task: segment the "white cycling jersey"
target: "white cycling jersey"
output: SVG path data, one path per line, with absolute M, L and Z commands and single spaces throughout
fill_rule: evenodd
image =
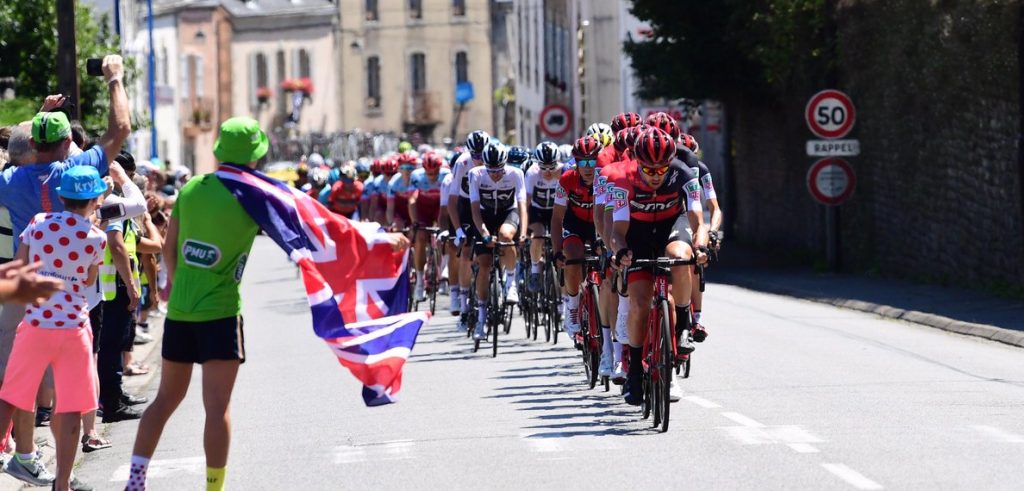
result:
M 526 173 L 525 177 L 526 193 L 530 199 L 529 206 L 540 209 L 552 209 L 554 205 L 555 193 L 559 179 L 563 172 L 563 166 L 560 164 L 557 168 L 552 179 L 545 179 L 538 165 L 532 166 Z
M 457 196 L 461 198 L 470 199 L 469 188 L 469 180 L 468 173 L 470 169 L 474 168 L 474 163 L 470 155 L 467 151 L 458 157 L 452 169 L 453 178 L 450 184 L 449 196 Z
M 481 208 L 490 212 L 496 212 L 509 211 L 515 209 L 519 203 L 525 202 L 526 197 L 524 173 L 519 169 L 506 165 L 500 179 L 494 180 L 483 165 L 469 170 L 470 203 L 480 203 Z

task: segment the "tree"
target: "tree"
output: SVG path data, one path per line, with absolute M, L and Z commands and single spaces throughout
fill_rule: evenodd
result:
M 40 1 L 10 1 L 0 2 L 0 77 L 9 76 L 16 78 L 16 91 L 19 97 L 35 98 L 41 105 L 42 98 L 56 91 L 57 81 L 55 66 L 57 55 L 57 38 L 55 2 L 44 0 Z M 105 55 L 119 52 L 119 38 L 110 31 L 108 19 L 106 13 L 97 20 L 93 17 L 89 7 L 77 3 L 76 8 L 76 35 L 78 54 L 80 101 L 83 125 L 89 133 L 98 134 L 106 128 L 106 119 L 109 102 L 106 96 L 106 87 L 101 77 L 90 77 L 86 75 L 86 60 L 90 58 L 101 58 Z M 125 87 L 131 87 L 130 83 L 126 80 Z
M 826 0 L 769 0 L 758 2 L 739 0 L 677 0 L 670 2 L 659 0 L 633 0 L 632 14 L 652 27 L 647 39 L 627 39 L 624 47 L 639 78 L 640 96 L 646 98 L 712 98 L 727 99 L 739 93 L 756 94 L 782 92 L 809 84 L 819 84 L 829 68 L 826 22 Z

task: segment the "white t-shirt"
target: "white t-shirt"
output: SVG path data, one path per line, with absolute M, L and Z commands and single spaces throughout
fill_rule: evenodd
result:
M 469 171 L 470 203 L 479 202 L 482 209 L 494 212 L 506 211 L 515 209 L 518 203 L 525 202 L 526 197 L 524 173 L 519 169 L 506 165 L 503 176 L 496 181 L 492 178 L 484 166 L 476 167 Z
M 21 244 L 29 247 L 29 261 L 34 262 L 41 261 L 43 265 L 37 274 L 60 279 L 64 282 L 64 290 L 56 293 L 42 305 L 28 305 L 24 321 L 36 327 L 52 329 L 67 329 L 85 327 L 89 321 L 89 307 L 86 291 L 96 286 L 85 286 L 90 266 L 102 263 L 104 250 L 106 246 L 106 234 L 91 224 L 90 219 L 65 211 L 54 213 L 41 213 L 36 215 L 20 236 Z

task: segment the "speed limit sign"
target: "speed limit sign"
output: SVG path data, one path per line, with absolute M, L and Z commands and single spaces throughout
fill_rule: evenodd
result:
M 810 130 L 819 137 L 827 139 L 835 139 L 842 138 L 848 134 L 854 126 L 856 115 L 854 106 L 849 96 L 838 90 L 829 89 L 816 93 L 809 101 L 805 110 L 806 121 Z

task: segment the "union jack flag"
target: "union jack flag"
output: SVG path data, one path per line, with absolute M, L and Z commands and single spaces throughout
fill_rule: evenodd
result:
M 331 212 L 316 200 L 268 176 L 243 166 L 222 164 L 216 175 L 263 231 L 279 245 L 300 268 L 312 315 L 314 332 L 327 343 L 339 360 L 364 386 L 362 396 L 368 407 L 396 402 L 401 385 L 402 369 L 414 345 L 419 331 L 429 318 L 429 313 L 406 313 L 408 294 L 408 254 L 404 251 L 394 251 L 381 235 L 383 231 L 378 224 L 350 221 Z

